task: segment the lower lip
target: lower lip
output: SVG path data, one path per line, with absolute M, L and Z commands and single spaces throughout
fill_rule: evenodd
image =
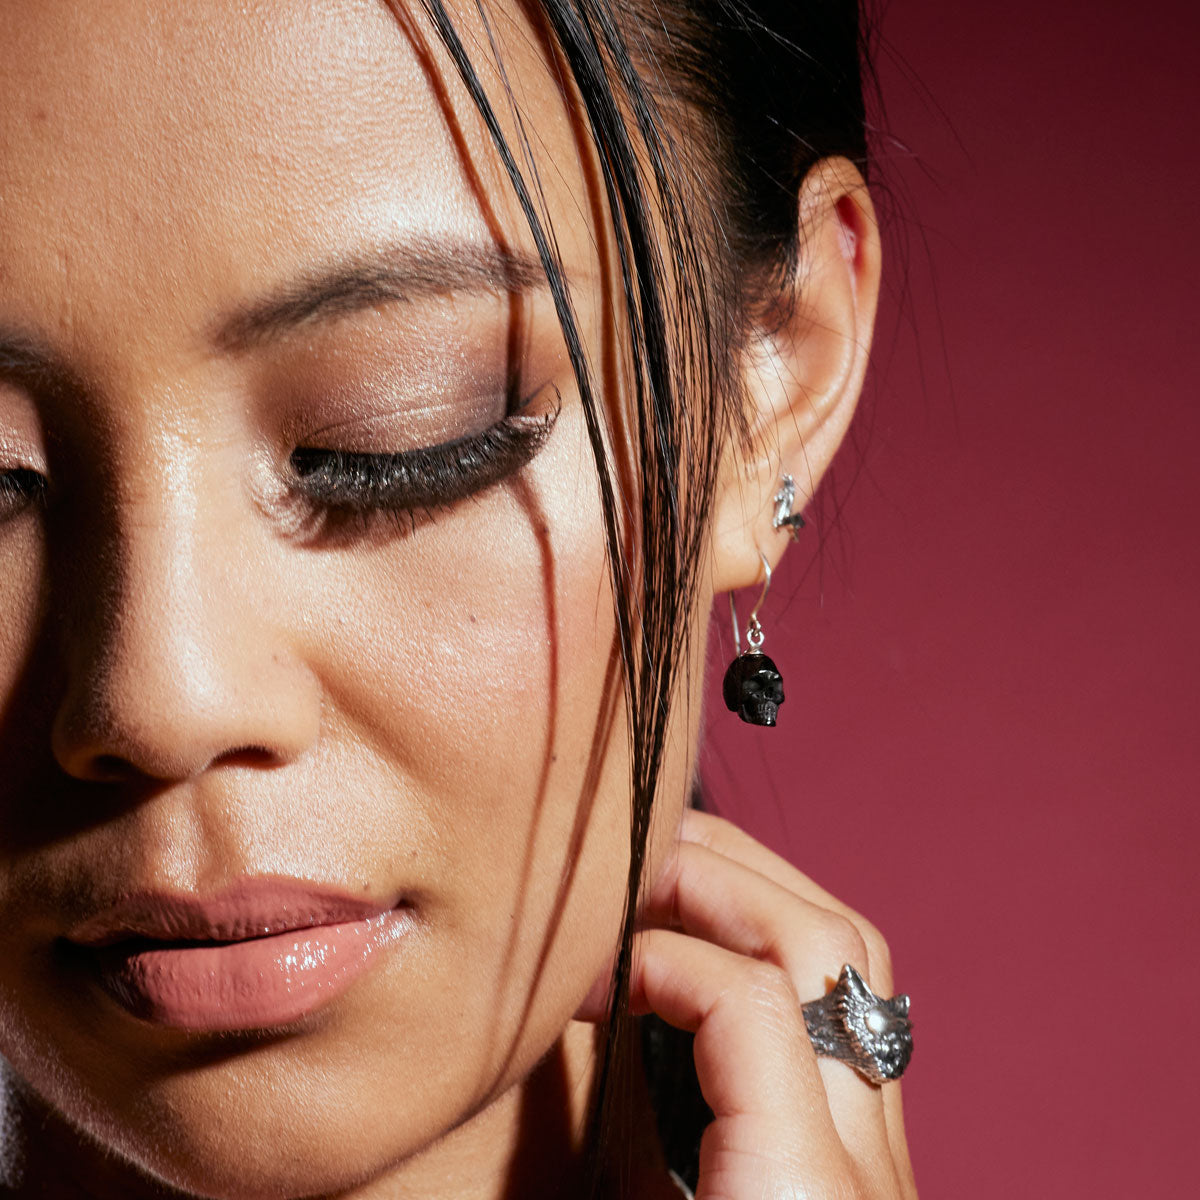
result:
M 105 991 L 135 1017 L 161 1026 L 196 1032 L 245 1031 L 291 1024 L 345 992 L 385 949 L 404 935 L 411 923 L 406 911 L 394 910 L 368 919 L 306 928 L 266 937 L 218 945 L 176 946 L 122 951 L 120 944 L 95 952 L 100 982 Z

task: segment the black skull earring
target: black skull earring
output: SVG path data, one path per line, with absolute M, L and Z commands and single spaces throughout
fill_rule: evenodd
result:
M 723 682 L 723 697 L 728 709 L 736 714 L 746 723 L 766 727 L 775 727 L 779 707 L 785 699 L 781 674 L 773 660 L 761 652 L 765 634 L 759 619 L 759 612 L 770 588 L 772 573 L 769 559 L 760 551 L 765 573 L 763 588 L 747 622 L 745 652 L 741 648 L 741 634 L 732 590 L 729 596 L 736 654 L 726 671 Z M 775 529 L 787 529 L 794 539 L 804 522 L 800 515 L 792 512 L 794 500 L 794 482 L 791 476 L 784 474 L 779 491 L 773 499 L 776 509 L 772 524 Z

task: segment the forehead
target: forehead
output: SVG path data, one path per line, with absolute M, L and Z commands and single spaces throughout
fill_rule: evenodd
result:
M 125 0 L 85 5 L 70 0 L 0 0 L 0 73 L 6 98 L 0 109 L 0 320 L 16 316 L 10 306 L 35 301 L 61 328 L 135 318 L 198 320 L 198 309 L 250 293 L 265 279 L 293 273 L 331 250 L 369 246 L 400 234 L 527 237 L 485 131 L 426 24 L 398 19 L 381 0 L 313 0 L 300 4 L 235 0 L 191 0 L 186 4 Z M 541 136 L 561 163 L 573 159 L 569 122 L 549 78 L 524 37 L 507 39 Z

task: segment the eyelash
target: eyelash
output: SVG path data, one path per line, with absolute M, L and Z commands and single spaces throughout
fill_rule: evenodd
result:
M 318 524 L 308 532 L 366 532 L 378 517 L 415 529 L 417 521 L 479 493 L 514 475 L 532 460 L 545 442 L 558 416 L 557 406 L 543 415 L 512 413 L 481 432 L 436 445 L 394 453 L 360 452 L 301 446 L 290 454 L 292 477 L 289 483 L 294 497 L 305 503 Z
M 23 468 L 0 471 L 0 521 L 15 515 L 30 505 L 39 502 L 44 495 L 46 484 L 45 478 L 35 471 Z

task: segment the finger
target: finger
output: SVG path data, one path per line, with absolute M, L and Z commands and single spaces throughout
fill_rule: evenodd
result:
M 679 831 L 682 841 L 704 845 L 766 877 L 773 882 L 812 903 L 836 913 L 850 921 L 859 932 L 866 951 L 865 958 L 853 964 L 877 993 L 890 997 L 893 987 L 891 957 L 885 940 L 871 922 L 816 883 L 792 864 L 729 821 L 713 814 L 689 809 L 684 812 Z
M 679 928 L 690 935 L 708 940 L 736 953 L 772 962 L 788 971 L 798 995 L 807 1000 L 825 994 L 844 962 L 861 963 L 866 953 L 865 943 L 856 926 L 846 917 L 797 894 L 756 870 L 702 844 L 684 842 L 643 901 L 641 923 Z
M 843 963 L 863 961 L 864 945 L 856 928 L 847 918 L 808 901 L 749 868 L 699 844 L 682 843 L 674 860 L 657 880 L 643 908 L 642 921 L 656 921 L 740 955 L 770 963 L 784 969 L 801 1001 L 823 995 Z M 877 1174 L 885 1172 L 891 1160 L 881 1089 L 860 1078 L 847 1064 L 825 1059 L 818 1064 L 822 1085 L 837 1131 L 852 1154 Z M 800 1026 L 807 1050 L 807 1032 Z
M 917 1200 L 916 1184 L 905 1132 L 902 1103 L 902 1090 L 897 1083 L 883 1087 L 883 1095 L 886 1126 L 898 1183 L 904 1200 Z
M 695 1033 L 694 1054 L 699 1085 L 719 1127 L 713 1140 L 733 1139 L 747 1154 L 760 1156 L 773 1171 L 804 1167 L 805 1173 L 845 1176 L 846 1155 L 825 1099 L 815 1060 L 806 1037 L 798 1000 L 787 974 L 778 967 L 676 931 L 656 929 L 637 934 L 631 996 L 635 1012 L 653 1011 L 673 1026 Z
M 706 846 L 767 877 L 778 885 L 815 904 L 839 914 L 854 925 L 865 947 L 865 957 L 854 963 L 875 991 L 884 996 L 892 995 L 894 987 L 890 953 L 885 940 L 872 923 L 806 876 L 789 862 L 727 820 L 698 810 L 685 810 L 679 834 L 684 841 Z M 887 1133 L 898 1175 L 908 1192 L 916 1195 L 904 1132 L 899 1081 L 890 1081 L 881 1087 Z M 852 1089 L 853 1081 L 845 1078 L 849 1068 L 822 1058 L 821 1069 L 833 1106 Z M 828 979 L 825 991 L 834 981 Z

